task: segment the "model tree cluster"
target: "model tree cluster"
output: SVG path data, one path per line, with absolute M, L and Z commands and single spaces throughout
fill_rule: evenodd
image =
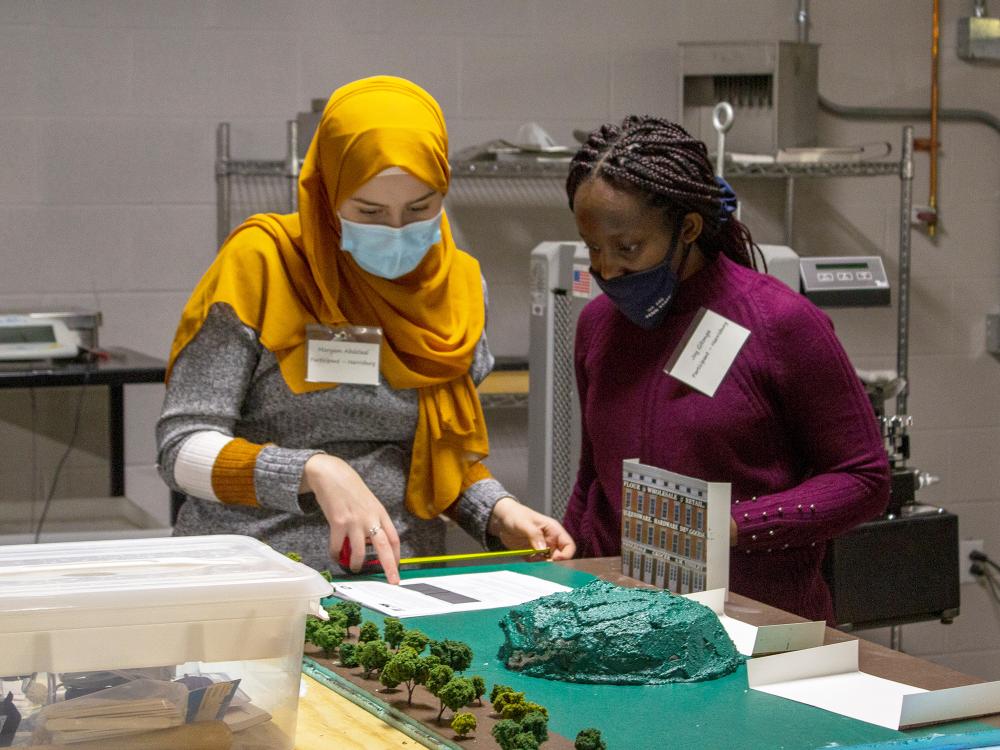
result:
M 313 618 L 306 619 L 305 640 L 320 648 L 326 658 L 332 658 L 333 654 L 348 636 L 351 628 L 361 623 L 361 613 L 360 606 L 354 602 L 343 601 L 323 607 L 329 616 L 329 620 L 321 620 Z
M 345 667 L 362 667 L 364 679 L 377 678 L 382 685 L 391 690 L 403 684 L 408 691 L 408 704 L 412 705 L 413 692 L 417 685 L 423 685 L 440 701 L 437 721 L 441 721 L 446 707 L 452 711 L 452 729 L 462 737 L 475 730 L 477 722 L 472 714 L 459 711 L 465 706 L 481 699 L 485 691 L 485 680 L 479 675 L 467 677 L 460 674 L 469 668 L 473 660 L 473 650 L 464 642 L 446 639 L 436 642 L 418 629 L 407 629 L 399 618 L 385 617 L 381 633 L 375 621 L 362 621 L 360 608 L 355 602 L 340 602 L 324 607 L 331 618 L 326 621 L 309 619 L 306 624 L 305 639 L 320 648 L 327 659 L 339 652 L 340 664 Z M 358 625 L 357 643 L 349 642 L 350 628 Z
M 592 727 L 581 730 L 576 737 L 574 745 L 575 750 L 607 750 L 607 746 L 603 739 L 599 730 Z
M 501 750 L 537 750 L 548 738 L 547 725 L 549 712 L 541 705 L 527 700 L 523 692 L 516 691 L 510 686 L 496 684 L 491 691 L 490 698 L 494 711 L 501 719 L 493 726 L 492 733 Z
M 450 725 L 453 731 L 461 737 L 464 737 L 477 728 L 477 719 L 473 714 L 465 712 L 460 712 L 455 714 Z

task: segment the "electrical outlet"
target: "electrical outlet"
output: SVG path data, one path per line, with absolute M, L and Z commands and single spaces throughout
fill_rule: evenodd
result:
M 974 551 L 983 551 L 983 540 L 959 540 L 959 583 L 972 583 L 976 581 L 976 577 L 970 573 L 970 567 L 973 562 L 968 555 Z

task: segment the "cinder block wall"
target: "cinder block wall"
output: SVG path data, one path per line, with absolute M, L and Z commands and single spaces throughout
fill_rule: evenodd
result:
M 236 158 L 281 158 L 286 120 L 350 79 L 389 72 L 416 79 L 438 98 L 449 120 L 453 150 L 498 137 L 512 138 L 521 122 L 537 121 L 561 143 L 572 143 L 571 132 L 637 112 L 677 115 L 677 41 L 795 39 L 795 1 L 633 0 L 613 3 L 565 0 L 338 0 L 156 0 L 7 0 L 0 9 L 0 306 L 73 305 L 102 309 L 101 341 L 165 357 L 180 308 L 215 251 L 214 130 L 218 121 L 232 122 L 233 153 Z M 959 514 L 963 537 L 984 538 L 987 551 L 1000 557 L 1000 363 L 984 351 L 984 316 L 1000 307 L 1000 135 L 980 125 L 943 123 L 940 171 L 942 233 L 936 242 L 914 235 L 910 374 L 914 464 L 943 479 L 919 496 Z M 813 3 L 811 40 L 820 43 L 820 93 L 841 104 L 925 107 L 929 101 L 930 8 L 903 0 L 874 2 Z M 567 210 L 555 201 L 531 211 L 455 211 L 472 252 L 479 256 L 492 289 L 491 340 L 498 354 L 526 355 L 528 252 L 538 238 L 574 238 Z M 898 181 L 893 178 L 798 181 L 794 246 L 804 254 L 882 254 L 891 278 L 898 272 Z M 43 496 L 66 440 L 76 391 L 0 392 L 0 502 Z M 1000 609 L 975 585 L 963 587 L 962 615 L 954 625 L 920 624 L 904 628 L 906 650 L 983 677 L 1000 678 Z M 160 386 L 131 386 L 127 397 L 128 487 L 130 496 L 165 518 L 168 495 L 155 474 L 152 429 L 163 393 Z M 942 105 L 1000 112 L 997 68 L 965 64 L 955 56 L 955 23 L 973 4 L 944 2 L 941 45 Z M 95 392 L 86 398 L 82 431 L 56 496 L 101 494 L 107 490 L 103 398 Z M 857 366 L 871 369 L 895 366 L 895 310 L 832 312 L 839 333 Z M 523 414 L 494 414 L 496 470 L 516 490 L 523 488 L 526 457 Z M 743 181 L 747 218 L 759 241 L 781 242 L 781 187 Z M 822 113 L 818 124 L 821 145 L 844 145 L 889 140 L 898 151 L 901 122 L 847 122 Z M 917 156 L 916 200 L 927 200 L 928 160 Z

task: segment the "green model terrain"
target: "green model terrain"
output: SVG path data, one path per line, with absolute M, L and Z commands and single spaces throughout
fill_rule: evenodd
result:
M 553 594 L 510 610 L 498 623 L 506 636 L 497 658 L 510 669 L 535 677 L 570 682 L 627 685 L 650 685 L 711 680 L 734 672 L 744 661 L 713 611 L 700 603 L 662 591 L 626 588 L 602 581 L 595 581 L 572 591 Z

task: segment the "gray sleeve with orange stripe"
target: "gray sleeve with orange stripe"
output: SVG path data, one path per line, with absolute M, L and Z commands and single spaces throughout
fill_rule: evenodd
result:
M 198 334 L 175 361 L 156 431 L 158 450 L 158 468 L 162 478 L 174 490 L 195 494 L 179 483 L 175 471 L 178 456 L 188 439 L 207 432 L 231 437 L 244 407 L 244 398 L 261 355 L 262 347 L 252 329 L 242 325 L 230 308 L 220 305 L 213 308 Z M 217 500 L 227 504 L 252 506 L 256 505 L 298 514 L 303 513 L 298 492 L 304 465 L 308 458 L 323 451 L 312 449 L 292 449 L 270 444 L 261 445 L 234 439 L 212 455 L 206 452 L 207 471 L 211 472 L 211 486 L 196 495 L 207 500 Z

